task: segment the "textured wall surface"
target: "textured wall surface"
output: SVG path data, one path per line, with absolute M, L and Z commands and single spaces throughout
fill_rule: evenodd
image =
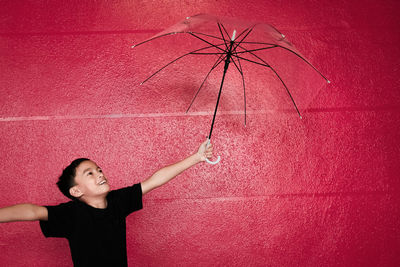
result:
M 127 217 L 128 264 L 140 266 L 400 266 L 399 185 L 400 89 L 400 22 L 398 18 L 399 2 L 394 0 L 340 1 L 235 1 L 0 1 L 0 207 L 27 201 L 42 205 L 67 202 L 54 184 L 63 168 L 76 157 L 89 157 L 96 161 L 109 176 L 113 189 L 141 181 L 158 169 L 192 153 L 208 134 L 213 105 L 196 107 L 199 112 L 183 113 L 204 75 L 178 64 L 142 87 L 138 85 L 160 62 L 150 62 L 130 48 L 133 43 L 143 40 L 190 15 L 204 13 L 272 23 L 333 83 L 318 92 L 300 121 L 295 112 L 253 109 L 248 115 L 248 126 L 243 128 L 243 115 L 232 109 L 228 98 L 223 96 L 213 135 L 214 151 L 223 158 L 219 165 L 198 164 L 168 184 L 144 197 L 144 209 Z M 67 240 L 44 238 L 36 221 L 0 224 L 0 266 L 72 266 Z M 262 82 L 265 74 L 252 73 L 252 80 L 259 82 L 257 88 L 249 88 L 249 100 L 268 97 Z M 208 90 L 217 90 L 219 77 L 215 76 L 207 86 Z M 241 83 L 233 78 L 227 81 L 227 90 Z M 201 59 L 194 66 L 202 68 Z

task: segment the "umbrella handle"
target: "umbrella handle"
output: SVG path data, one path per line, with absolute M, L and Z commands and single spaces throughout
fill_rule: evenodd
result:
M 206 157 L 206 162 L 210 164 L 214 165 L 220 162 L 221 159 L 219 155 L 217 159 L 218 160 L 212 161 L 211 161 L 207 158 Z M 207 143 L 206 147 L 208 147 L 210 144 L 210 140 L 211 139 L 207 138 Z

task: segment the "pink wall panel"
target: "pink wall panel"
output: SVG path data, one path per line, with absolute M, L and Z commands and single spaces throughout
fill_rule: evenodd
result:
M 209 67 L 199 61 L 192 67 L 178 65 L 143 86 L 138 84 L 162 62 L 149 62 L 147 57 L 130 48 L 133 43 L 144 39 L 188 16 L 203 12 L 271 23 L 284 33 L 305 56 L 333 82 L 319 91 L 300 121 L 294 110 L 263 107 L 268 95 L 263 85 L 269 78 L 256 71 L 250 75 L 248 124 L 243 128 L 243 116 L 234 105 L 229 93 L 223 95 L 213 134 L 215 153 L 223 158 L 216 167 L 205 164 L 195 166 L 170 183 L 145 196 L 143 210 L 127 218 L 128 258 L 130 265 L 149 266 L 400 266 L 400 232 L 399 228 L 400 184 L 398 177 L 400 125 L 399 40 L 398 1 L 253 1 L 2 1 L 0 31 L 0 207 L 22 202 L 30 202 L 43 205 L 68 201 L 56 188 L 55 182 L 63 167 L 76 157 L 89 157 L 96 161 L 109 176 L 113 189 L 141 181 L 163 166 L 191 154 L 208 134 L 213 103 L 205 103 L 205 93 L 189 115 L 184 112 L 203 77 L 197 70 Z M 72 266 L 67 240 L 44 238 L 37 223 L 0 223 L 0 266 Z M 233 90 L 241 85 L 231 68 L 226 88 Z M 210 80 L 206 91 L 218 86 L 219 75 Z

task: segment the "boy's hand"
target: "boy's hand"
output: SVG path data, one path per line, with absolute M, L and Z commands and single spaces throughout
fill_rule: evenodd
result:
M 206 160 L 206 158 L 211 159 L 213 154 L 213 147 L 211 143 L 210 145 L 208 140 L 207 140 L 201 144 L 199 148 L 197 153 L 200 157 L 201 162 Z

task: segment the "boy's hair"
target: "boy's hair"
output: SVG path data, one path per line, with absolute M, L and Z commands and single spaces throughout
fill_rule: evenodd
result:
M 60 191 L 67 197 L 73 200 L 77 199 L 71 195 L 69 191 L 70 191 L 70 188 L 76 185 L 75 180 L 76 172 L 76 168 L 84 161 L 89 161 L 89 159 L 85 158 L 78 158 L 71 162 L 71 164 L 64 169 L 61 176 L 59 178 L 57 185 Z

